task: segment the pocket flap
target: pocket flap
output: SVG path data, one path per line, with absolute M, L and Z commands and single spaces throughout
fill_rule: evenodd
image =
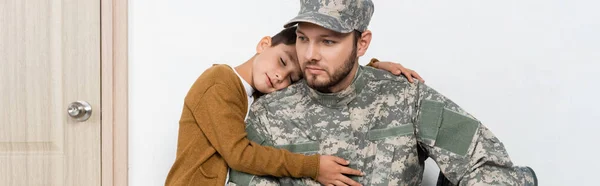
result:
M 367 132 L 367 139 L 370 140 L 378 140 L 383 139 L 388 137 L 401 136 L 405 135 L 414 134 L 414 129 L 412 124 L 407 124 L 402 126 L 379 129 L 373 129 Z
M 277 148 L 285 149 L 291 152 L 298 153 L 317 152 L 318 152 L 320 148 L 319 143 L 315 142 L 306 142 L 302 143 L 294 144 L 278 145 L 274 146 Z

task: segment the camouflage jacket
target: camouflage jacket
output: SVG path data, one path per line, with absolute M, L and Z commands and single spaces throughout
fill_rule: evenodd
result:
M 426 85 L 419 83 L 409 83 L 404 76 L 396 76 L 389 73 L 369 67 L 360 66 L 351 86 L 337 93 L 325 94 L 312 89 L 303 81 L 280 91 L 263 96 L 254 103 L 248 116 L 246 130 L 250 139 L 260 144 L 284 148 L 297 153 L 311 154 L 315 153 L 338 156 L 351 162 L 349 166 L 364 172 L 365 176 L 352 178 L 364 185 L 420 185 L 424 168 L 424 161 L 429 157 L 435 161 L 444 175 L 454 184 L 461 185 L 537 185 L 537 179 L 533 170 L 528 167 L 514 166 L 501 142 L 481 123 L 450 100 Z M 320 185 L 316 181 L 309 178 L 285 178 L 263 177 L 232 171 L 230 185 Z

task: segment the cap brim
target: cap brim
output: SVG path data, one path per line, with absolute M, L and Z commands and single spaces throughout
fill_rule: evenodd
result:
M 353 29 L 346 26 L 340 21 L 334 17 L 328 15 L 312 12 L 306 12 L 308 13 L 301 14 L 289 21 L 284 25 L 284 29 L 295 25 L 299 23 L 304 22 L 311 23 L 325 28 L 339 33 L 349 33 L 353 31 Z

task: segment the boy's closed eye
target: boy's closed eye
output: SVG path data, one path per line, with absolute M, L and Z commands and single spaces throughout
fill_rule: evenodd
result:
M 282 66 L 287 66 L 286 62 L 283 60 L 284 59 L 280 57 L 280 62 L 284 65 Z

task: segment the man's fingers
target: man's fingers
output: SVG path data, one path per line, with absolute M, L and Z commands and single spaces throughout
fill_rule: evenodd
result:
M 363 175 L 361 171 L 354 169 L 346 167 L 344 167 L 341 169 L 341 173 L 343 174 L 352 175 L 361 176 Z
M 353 186 L 361 186 L 361 184 L 353 180 L 346 176 L 342 176 L 338 179 L 342 182 L 348 185 Z

